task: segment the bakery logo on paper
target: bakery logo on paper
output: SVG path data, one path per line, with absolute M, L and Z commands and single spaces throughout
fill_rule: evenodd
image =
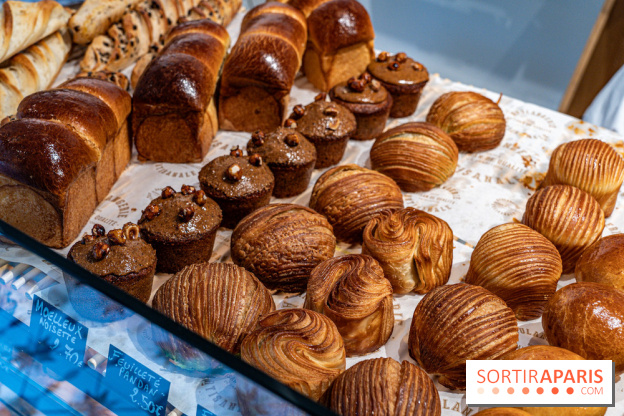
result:
M 538 111 L 523 109 L 519 109 L 509 113 L 507 128 L 508 131 L 522 138 L 546 140 L 550 139 L 550 135 L 556 128 L 556 124 L 550 117 Z
M 574 134 L 578 136 L 583 136 L 583 138 L 588 137 L 593 137 L 598 134 L 598 130 L 596 126 L 592 124 L 585 122 L 582 120 L 574 120 L 566 124 L 566 128 Z
M 404 197 L 406 206 L 414 207 L 430 213 L 436 213 L 449 211 L 456 201 L 460 200 L 460 193 L 456 188 L 446 185 L 442 185 L 441 187 L 435 188 L 425 193 L 411 194 L 412 193 L 404 194 Z
M 198 170 L 185 164 L 161 163 L 154 163 L 154 170 L 159 173 L 167 176 L 173 178 L 191 178 L 195 179 L 198 175 Z
M 126 200 L 118 196 L 112 195 L 108 195 L 103 202 L 95 211 L 95 214 L 92 219 L 97 223 L 110 227 L 115 227 L 120 226 L 123 222 L 127 222 L 127 219 L 131 211 L 130 207 Z M 117 209 L 117 215 L 111 215 L 111 210 L 110 206 L 115 206 Z
M 562 406 L 569 407 L 614 406 L 615 401 L 614 380 L 615 367 L 613 361 L 607 360 L 468 360 L 466 368 L 466 403 L 470 406 Z

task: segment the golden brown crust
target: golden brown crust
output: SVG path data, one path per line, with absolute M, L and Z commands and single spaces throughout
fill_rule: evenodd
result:
M 474 92 L 449 92 L 440 96 L 432 105 L 425 120 L 439 127 L 452 137 L 460 151 L 471 152 L 490 150 L 498 146 L 504 137 L 506 126 L 504 114 L 498 105 L 488 98 Z
M 496 359 L 506 353 L 516 349 L 518 340 L 518 327 L 513 312 L 501 298 L 480 287 L 461 283 L 438 287 L 424 296 L 415 309 L 410 330 L 408 343 L 410 355 L 427 373 L 440 375 L 439 382 L 448 388 L 462 390 L 466 388 L 466 360 Z
M 605 284 L 620 289 L 624 289 L 624 234 L 616 234 L 599 239 L 587 248 L 583 253 L 577 262 L 575 270 L 575 276 L 577 281 L 595 282 Z
M 363 232 L 362 253 L 370 255 L 378 261 L 383 269 L 386 277 L 392 285 L 394 293 L 403 294 L 412 291 L 421 294 L 426 293 L 436 287 L 447 283 L 451 271 L 453 256 L 453 235 L 452 231 L 446 222 L 432 215 L 414 208 L 409 207 L 401 210 L 387 210 L 370 220 Z
M 574 187 L 567 185 L 554 185 L 539 190 L 528 199 L 522 223 L 541 233 L 553 243 L 561 255 L 564 274 L 573 272 L 578 259 L 586 248 L 600 237 L 605 226 L 604 213 L 594 198 L 590 195 Z
M 377 358 L 360 362 L 351 367 L 337 378 L 321 399 L 321 403 L 340 415 L 347 416 L 364 415 L 387 416 L 441 416 L 441 405 L 438 392 L 433 382 L 422 369 L 406 361 L 399 363 L 391 358 Z
M 470 284 L 481 286 L 502 298 L 513 311 L 519 320 L 529 320 L 539 318 L 548 299 L 555 293 L 562 270 L 561 256 L 554 245 L 541 234 L 522 224 L 510 223 L 492 228 L 483 235 L 474 249 L 465 281 Z
M 394 179 L 403 191 L 409 192 L 426 191 L 442 184 L 452 176 L 456 169 L 458 158 L 458 148 L 450 137 L 439 128 L 431 124 L 422 122 L 405 123 L 387 131 L 377 138 L 370 152 L 372 168 Z
M 503 360 L 585 360 L 581 356 L 566 349 L 548 345 L 537 345 L 520 348 L 506 354 L 499 359 Z
M 314 210 L 326 216 L 333 228 L 336 236 L 339 240 L 352 243 L 360 242 L 362 238 L 362 232 L 368 221 L 385 209 L 394 209 L 403 208 L 403 198 L 400 189 L 392 179 L 378 172 L 361 167 L 354 164 L 348 164 L 335 167 L 327 171 L 318 179 L 313 188 L 309 205 Z
M 379 264 L 371 256 L 352 254 L 332 258 L 324 261 L 314 268 L 309 279 L 304 307 L 326 315 L 335 323 L 344 341 L 347 356 L 363 355 L 375 351 L 385 344 L 392 333 L 394 320 L 392 297 L 392 288 Z
M 305 309 L 282 309 L 269 314 L 259 321 L 257 329 L 244 339 L 241 346 L 241 358 L 281 382 L 314 400 L 318 400 L 334 379 L 346 369 L 345 352 L 342 339 L 334 323 L 327 316 Z

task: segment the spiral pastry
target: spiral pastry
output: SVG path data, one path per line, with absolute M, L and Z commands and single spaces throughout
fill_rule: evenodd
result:
M 322 397 L 321 402 L 335 412 L 343 416 L 441 416 L 441 405 L 438 392 L 433 382 L 424 371 L 415 365 L 405 361 L 399 363 L 391 358 L 378 358 L 359 362 L 340 375 Z
M 254 329 L 259 318 L 263 315 L 275 310 L 275 304 L 269 292 L 254 275 L 235 265 L 222 263 L 204 263 L 187 266 L 158 289 L 153 300 L 153 307 L 176 322 L 195 332 L 224 349 L 232 353 L 238 353 L 243 338 Z M 201 369 L 204 364 L 200 358 L 204 354 L 198 354 L 194 348 L 180 342 L 170 334 L 153 327 L 156 340 L 175 363 L 186 368 Z
M 321 263 L 312 271 L 307 288 L 307 293 L 304 307 L 327 316 L 335 323 L 343 339 L 347 356 L 363 355 L 378 349 L 386 343 L 392 333 L 394 321 L 392 301 L 392 287 L 379 264 L 370 256 L 353 254 L 331 258 Z
M 401 125 L 387 131 L 377 138 L 370 152 L 372 168 L 394 179 L 402 190 L 408 192 L 427 191 L 446 182 L 454 173 L 458 162 L 458 148 L 451 138 L 439 128 L 429 123 L 419 122 L 413 122 Z
M 525 225 L 512 223 L 500 225 L 489 230 L 481 238 L 473 251 L 468 271 L 465 279 L 466 283 L 481 286 L 503 299 L 514 312 L 518 320 L 529 320 L 539 318 L 549 298 L 555 293 L 562 270 L 561 258 L 555 246 L 545 237 Z
M 241 346 L 241 358 L 281 382 L 314 400 L 318 400 L 334 379 L 345 370 L 346 365 L 344 344 L 335 324 L 326 316 L 307 309 L 281 309 L 267 315 L 258 322 L 258 328 L 244 339 Z
M 427 373 L 440 375 L 439 382 L 450 389 L 464 390 L 466 385 L 466 360 L 496 359 L 508 352 L 516 349 L 518 340 L 518 327 L 513 311 L 497 296 L 478 286 L 459 284 L 441 286 L 426 294 L 418 304 L 414 312 L 408 340 L 409 353 Z
M 564 184 L 576 187 L 592 195 L 600 205 L 606 217 L 610 216 L 615 206 L 617 196 L 624 179 L 624 159 L 607 143 L 594 139 L 583 139 L 565 143 L 557 147 L 552 154 L 548 171 L 541 185 L 543 187 L 558 184 Z
M 438 286 L 446 284 L 450 275 L 453 258 L 453 235 L 452 231 L 446 222 L 423 211 L 408 207 L 404 209 L 392 211 L 385 211 L 371 220 L 367 225 L 363 233 L 362 253 L 370 255 L 379 262 L 387 279 L 391 282 L 394 293 L 403 294 L 413 291 L 420 294 L 426 293 Z
M 231 253 L 234 263 L 252 272 L 271 290 L 281 290 L 285 292 L 303 292 L 306 288 L 310 273 L 316 265 L 334 255 L 336 241 L 331 226 L 325 217 L 306 207 L 293 204 L 270 204 L 251 213 L 238 224 L 231 237 Z
M 426 117 L 426 121 L 439 127 L 453 139 L 460 151 L 467 152 L 473 152 L 489 150 L 498 146 L 504 137 L 506 126 L 504 114 L 498 104 L 480 94 L 473 92 L 463 91 L 465 92 L 449 92 L 442 95 L 433 103 Z
M 392 209 L 403 208 L 403 197 L 400 189 L 392 179 L 378 172 L 361 167 L 354 164 L 349 164 L 332 168 L 327 171 L 318 179 L 313 188 L 309 206 L 319 213 L 327 217 L 338 240 L 350 243 L 358 243 L 362 241 L 362 232 L 368 221 L 384 209 Z
M 567 185 L 554 185 L 539 190 L 528 199 L 522 223 L 534 229 L 550 240 L 555 245 L 561 256 L 564 274 L 573 272 L 577 261 L 584 250 L 601 236 L 605 225 L 604 213 L 594 198 L 580 189 Z

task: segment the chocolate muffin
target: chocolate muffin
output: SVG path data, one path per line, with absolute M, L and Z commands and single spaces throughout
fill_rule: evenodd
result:
M 336 103 L 325 101 L 326 93 L 321 93 L 316 97 L 316 101 L 304 107 L 299 105 L 295 107 L 289 119 L 285 121 L 285 126 L 294 128 L 315 145 L 317 153 L 315 168 L 325 168 L 336 164 L 341 160 L 346 148 L 347 142 L 355 131 L 357 123 L 354 115 L 346 108 Z
M 280 198 L 292 197 L 305 191 L 309 183 L 316 161 L 316 150 L 313 144 L 294 129 L 280 127 L 267 134 L 259 130 L 254 133 L 247 145 L 248 154 L 256 153 L 260 155 L 275 177 L 275 185 L 273 191 L 274 196 Z
M 392 97 L 383 85 L 377 80 L 372 78 L 369 73 L 364 73 L 358 78 L 353 77 L 348 80 L 337 85 L 330 91 L 330 96 L 331 100 L 347 108 L 354 114 L 357 124 L 356 131 L 352 134 L 351 138 L 357 140 L 367 140 L 376 138 L 384 130 L 392 105 Z
M 273 174 L 260 155 L 254 154 L 245 158 L 241 149 L 236 148 L 226 155 L 215 158 L 202 168 L 199 174 L 199 180 L 202 190 L 210 197 L 216 201 L 223 213 L 222 227 L 234 229 L 240 220 L 258 208 L 268 204 L 275 184 L 275 180 Z
M 128 222 L 122 229 L 111 230 L 107 233 L 102 225 L 96 224 L 92 230 L 92 234 L 85 234 L 81 240 L 72 246 L 67 256 L 69 260 L 130 294 L 143 302 L 147 302 L 150 296 L 156 265 L 156 251 L 146 242 L 140 238 L 139 226 Z M 111 300 L 69 275 L 64 274 L 69 300 L 77 313 L 87 319 L 99 321 L 108 321 L 121 319 L 128 314 L 122 306 Z
M 429 75 L 427 69 L 421 64 L 408 57 L 402 52 L 390 57 L 387 52 L 381 52 L 377 57 L 375 61 L 371 62 L 368 67 L 368 72 L 376 79 L 389 91 L 392 96 L 393 102 L 390 112 L 390 117 L 398 118 L 412 115 L 416 110 L 422 91 L 429 79 Z
M 222 214 L 219 206 L 202 191 L 191 186 L 183 185 L 180 193 L 169 187 L 164 188 L 160 197 L 152 200 L 143 212 L 139 223 L 142 236 L 155 248 L 158 260 L 157 267 L 157 272 L 176 273 L 187 265 L 209 261 L 212 253 L 216 232 L 222 220 Z

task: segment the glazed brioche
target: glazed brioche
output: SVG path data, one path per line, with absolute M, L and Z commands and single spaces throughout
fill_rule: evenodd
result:
M 166 45 L 158 57 L 149 64 L 139 81 L 132 99 L 133 107 L 133 136 L 140 158 L 164 162 L 200 162 L 208 151 L 213 138 L 218 129 L 216 111 L 213 99 L 221 66 L 229 44 L 229 35 L 223 27 L 207 19 L 182 24 L 173 30 Z
M 223 130 L 252 131 L 259 130 L 270 131 L 281 125 L 289 99 L 289 94 L 300 66 L 305 47 L 307 28 L 304 15 L 293 7 L 281 3 L 269 2 L 258 6 L 249 11 L 242 22 L 240 36 L 225 63 L 222 75 L 219 102 L 219 125 Z

